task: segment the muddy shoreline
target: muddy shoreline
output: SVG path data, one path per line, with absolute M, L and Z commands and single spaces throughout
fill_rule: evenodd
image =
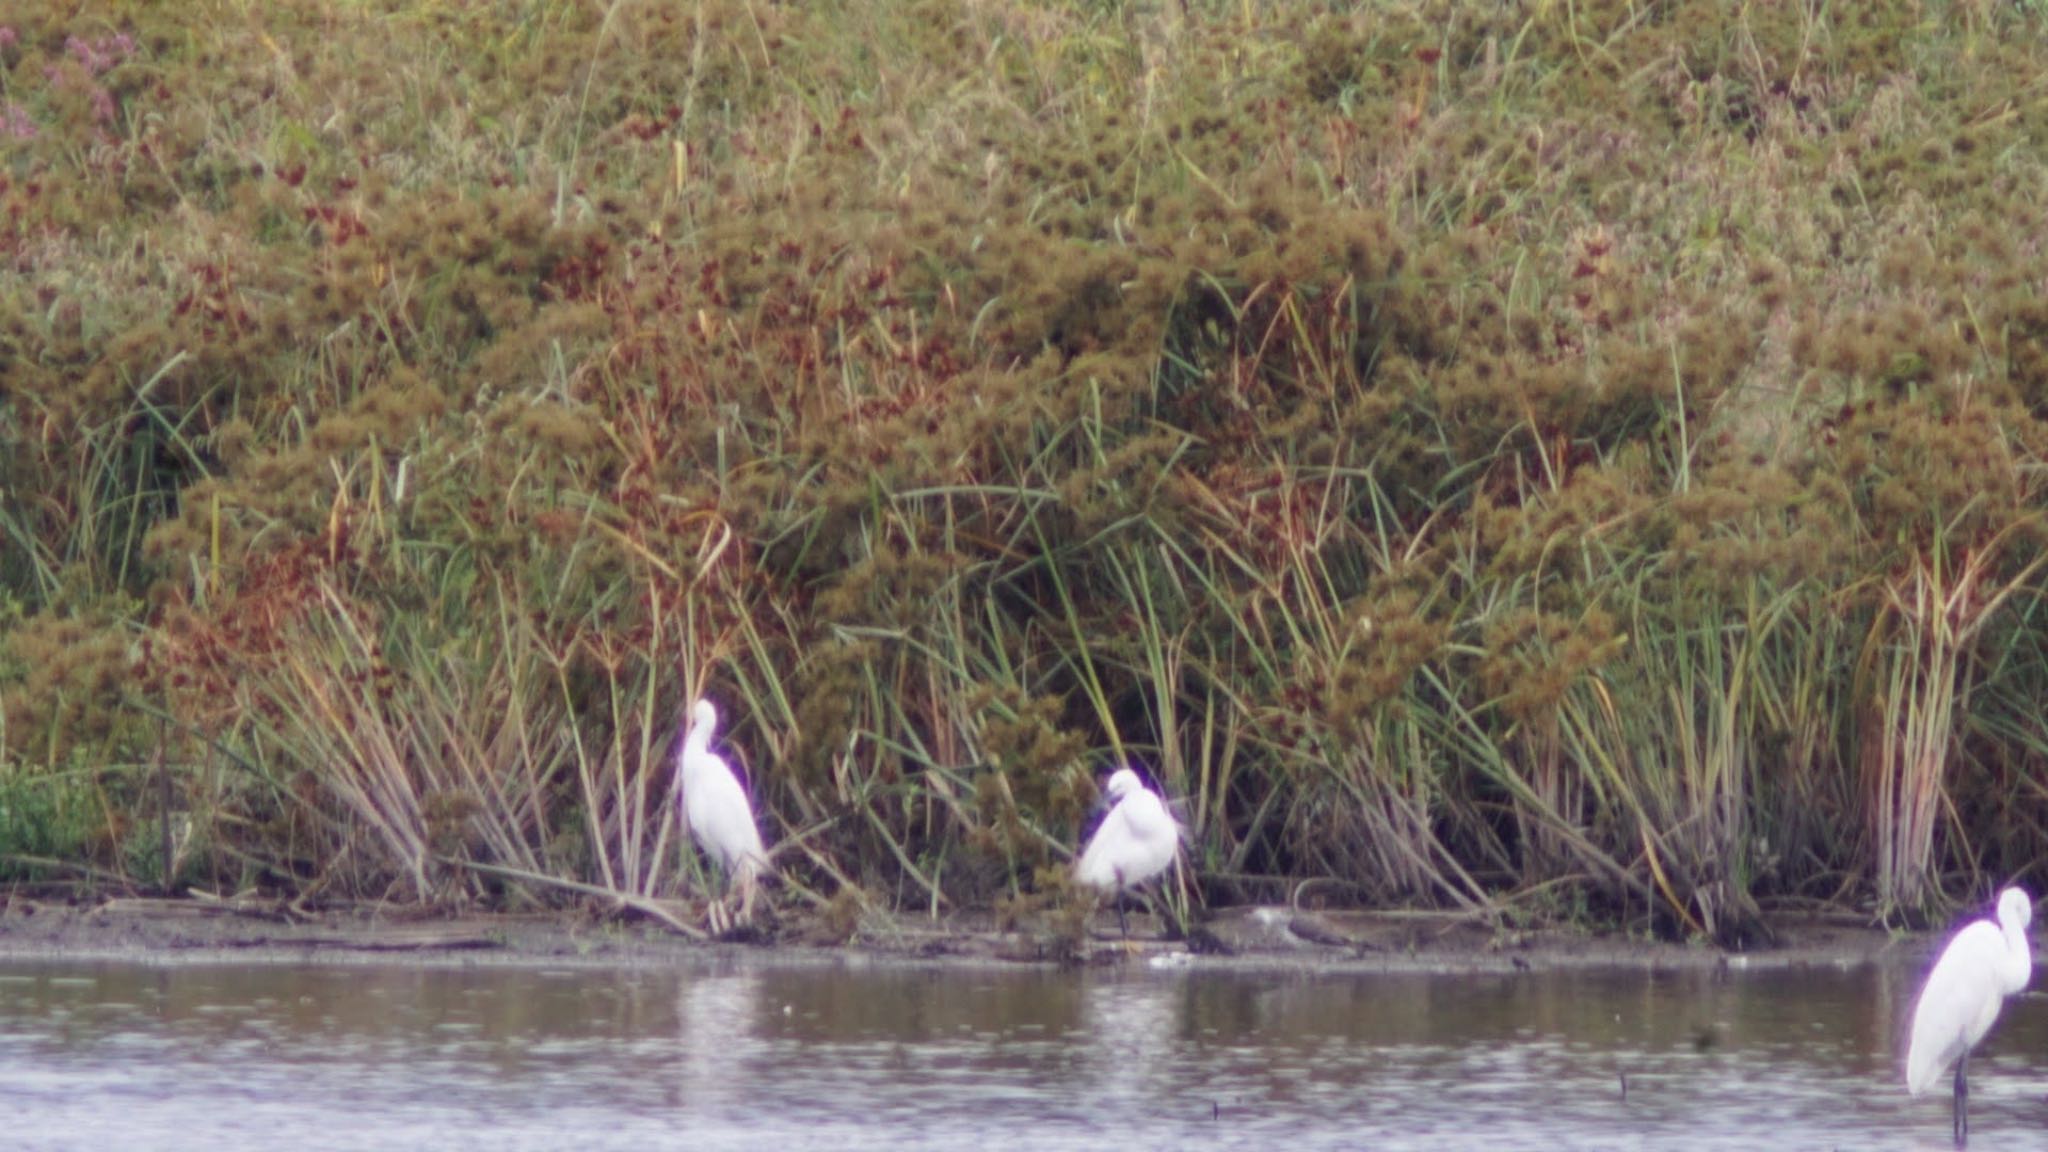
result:
M 1078 953 L 1041 933 L 1002 930 L 986 918 L 865 917 L 850 941 L 821 944 L 818 924 L 786 918 L 772 933 L 745 940 L 696 941 L 655 922 L 575 913 L 436 915 L 409 909 L 352 909 L 300 916 L 268 904 L 122 898 L 90 904 L 9 896 L 0 905 L 0 963 L 77 960 L 146 963 L 369 963 L 447 966 L 670 968 L 717 958 L 803 965 L 1104 966 L 1333 973 L 1505 973 L 1607 968 L 1653 970 L 1837 967 L 1922 961 L 1939 940 L 1935 934 L 1900 935 L 1865 926 L 1846 916 L 1783 915 L 1769 921 L 1778 945 L 1749 953 L 1569 928 L 1497 929 L 1476 918 L 1453 914 L 1347 911 L 1293 912 L 1284 908 L 1253 907 L 1222 910 L 1201 925 L 1192 941 L 1163 939 L 1156 918 L 1132 916 L 1130 942 L 1119 940 L 1114 917 L 1101 916 Z

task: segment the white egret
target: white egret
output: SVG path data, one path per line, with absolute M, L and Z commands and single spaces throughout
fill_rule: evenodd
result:
M 679 799 L 689 831 L 705 853 L 716 860 L 740 895 L 739 923 L 748 923 L 759 873 L 767 867 L 767 858 L 746 791 L 734 771 L 721 756 L 709 749 L 718 714 L 710 700 L 699 698 L 691 708 L 691 724 L 678 757 Z M 713 900 L 708 914 L 714 934 L 723 934 L 732 924 L 723 903 Z
M 2030 980 L 2032 968 L 2030 944 L 2026 933 L 2032 917 L 2030 898 L 2016 886 L 2000 893 L 1995 923 L 1987 918 L 1972 922 L 1956 934 L 1935 963 L 1922 990 L 1913 1018 L 1906 1073 L 1909 1095 L 1931 1088 L 1944 1070 L 1954 1063 L 1953 1135 L 1958 1148 L 1966 1145 L 1968 1132 L 1966 1068 L 1970 1050 L 1985 1036 L 1999 1013 L 2004 999 L 2022 990 Z
M 1077 882 L 1107 892 L 1113 900 L 1119 891 L 1137 886 L 1164 872 L 1175 861 L 1183 831 L 1161 798 L 1146 787 L 1132 769 L 1124 766 L 1111 775 L 1104 790 L 1113 806 L 1090 840 L 1075 868 Z M 1124 910 L 1118 905 L 1120 932 L 1128 936 Z

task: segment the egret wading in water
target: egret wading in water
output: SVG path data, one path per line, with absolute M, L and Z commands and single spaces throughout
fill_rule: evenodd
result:
M 1914 1012 L 1906 1072 L 1909 1095 L 1931 1088 L 1952 1063 L 1955 1068 L 1953 1087 L 1953 1137 L 1958 1148 L 1968 1143 L 1967 1064 L 1970 1051 L 1986 1034 L 1998 1015 L 2004 999 L 2022 990 L 2030 980 L 2032 964 L 2027 930 L 2031 921 L 2031 901 L 2025 892 L 2016 887 L 2003 890 L 1997 904 L 1996 923 L 1986 918 L 1970 923 L 1955 935 L 1931 969 Z
M 1183 833 L 1180 825 L 1160 797 L 1145 786 L 1134 770 L 1124 766 L 1110 776 L 1104 792 L 1113 806 L 1088 843 L 1076 865 L 1075 878 L 1080 884 L 1103 891 L 1113 900 L 1121 890 L 1135 888 L 1165 871 L 1175 860 Z M 1118 905 L 1119 931 L 1127 938 L 1128 932 L 1124 909 Z
M 736 923 L 750 923 L 755 890 L 760 873 L 767 867 L 767 858 L 746 791 L 730 765 L 709 747 L 717 722 L 717 712 L 710 700 L 700 698 L 692 705 L 690 726 L 678 757 L 679 799 L 689 831 L 702 850 L 716 861 L 728 878 L 728 893 L 736 887 L 741 901 L 736 922 L 722 901 L 712 900 L 708 914 L 712 933 L 722 935 Z

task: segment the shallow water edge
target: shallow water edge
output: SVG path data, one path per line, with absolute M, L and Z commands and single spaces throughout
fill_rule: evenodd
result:
M 1429 974 L 1159 970 L 1144 962 L 1087 969 L 913 961 L 854 950 L 670 948 L 666 967 L 558 963 L 460 967 L 355 951 L 343 962 L 214 962 L 0 958 L 0 1108 L 13 1147 L 52 1152 L 144 1147 L 174 1152 L 291 1147 L 308 1152 L 410 1149 L 550 1152 L 557 1148 L 877 1151 L 1288 1148 L 1297 1152 L 1474 1149 L 1946 1149 L 1949 1128 L 1946 1096 L 1906 1094 L 1896 1058 L 1917 975 L 1906 962 L 1746 971 L 1716 968 Z M 2047 1113 L 2048 1012 L 2016 1002 L 1971 1065 L 1976 1148 L 2033 1147 Z

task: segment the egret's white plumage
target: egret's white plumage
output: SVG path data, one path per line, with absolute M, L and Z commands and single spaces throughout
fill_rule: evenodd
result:
M 1955 1067 L 1953 1132 L 1959 1146 L 1967 1139 L 1967 1062 L 1969 1052 L 1986 1034 L 1999 1014 L 2003 1000 L 2025 988 L 2033 970 L 2027 931 L 2032 918 L 2030 898 L 2017 887 L 2003 890 L 1997 904 L 1996 922 L 1986 919 L 1972 922 L 1954 936 L 1930 971 L 1914 1013 L 1907 1060 L 1906 1080 L 1909 1093 L 1916 1094 L 1933 1086 L 1952 1063 Z
M 1135 887 L 1166 871 L 1176 858 L 1182 836 L 1181 826 L 1158 795 L 1147 789 L 1133 770 L 1125 766 L 1113 773 L 1104 789 L 1113 806 L 1083 851 L 1074 873 L 1078 882 L 1113 896 L 1120 890 Z
M 721 756 L 711 750 L 710 742 L 717 723 L 717 712 L 710 700 L 699 698 L 691 708 L 691 724 L 678 758 L 681 803 L 687 826 L 698 845 L 721 866 L 741 893 L 741 921 L 750 919 L 755 883 L 768 862 L 747 794 L 737 775 Z M 713 904 L 714 929 L 720 929 L 721 905 Z

